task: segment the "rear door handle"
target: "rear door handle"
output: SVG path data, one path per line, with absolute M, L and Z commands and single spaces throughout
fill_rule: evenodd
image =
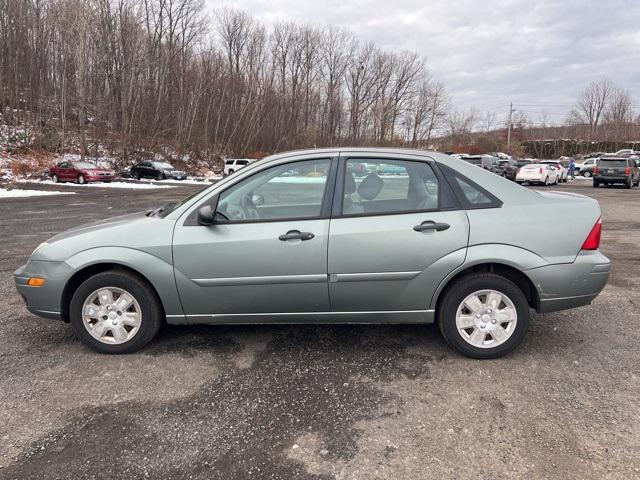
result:
M 279 240 L 283 241 L 294 240 L 300 240 L 305 241 L 314 238 L 314 234 L 310 232 L 302 232 L 298 230 L 291 230 L 285 234 L 278 236 Z
M 430 221 L 425 221 L 418 225 L 414 226 L 413 229 L 415 231 L 420 232 L 432 230 L 439 231 L 443 231 L 449 229 L 450 225 L 446 223 Z

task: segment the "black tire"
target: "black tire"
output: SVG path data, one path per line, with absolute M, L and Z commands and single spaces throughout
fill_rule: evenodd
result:
M 590 171 L 586 171 L 582 174 L 580 175 L 584 176 L 586 178 L 592 177 L 590 176 L 592 175 Z
M 139 181 L 141 177 L 140 176 L 140 175 L 137 171 L 133 173 L 132 176 L 134 180 Z
M 625 188 L 627 189 L 631 189 L 633 185 L 633 182 L 630 176 L 629 179 L 627 183 L 625 184 Z
M 77 178 L 77 183 L 82 185 L 85 184 L 86 184 L 86 179 L 83 174 L 79 174 Z
M 164 314 L 160 301 L 152 287 L 142 278 L 132 273 L 115 270 L 111 270 L 94 275 L 81 284 L 75 292 L 70 303 L 70 322 L 75 335 L 86 345 L 99 353 L 116 354 L 123 354 L 136 352 L 145 346 L 157 333 L 162 324 Z M 82 308 L 87 297 L 100 288 L 109 286 L 120 288 L 127 291 L 138 301 L 142 314 L 139 330 L 129 341 L 119 344 L 109 344 L 103 343 L 91 336 L 83 324 L 82 313 Z
M 499 275 L 491 273 L 474 273 L 465 276 L 448 286 L 440 303 L 437 314 L 437 319 L 440 330 L 447 343 L 456 351 L 468 357 L 479 359 L 491 359 L 503 356 L 514 350 L 522 341 L 528 328 L 529 320 L 529 307 L 526 297 L 519 287 L 509 280 Z M 515 306 L 517 314 L 517 321 L 515 330 L 505 342 L 493 348 L 481 348 L 470 344 L 463 339 L 456 326 L 456 313 L 459 306 L 465 298 L 474 292 L 487 289 L 495 290 L 509 297 Z
M 156 175 L 156 179 L 159 181 L 166 179 L 166 177 L 162 172 L 158 172 Z
M 55 183 L 59 183 L 59 178 L 57 174 L 53 174 L 52 177 L 52 181 Z

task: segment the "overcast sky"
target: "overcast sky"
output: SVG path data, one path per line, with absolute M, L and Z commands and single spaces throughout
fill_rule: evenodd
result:
M 226 6 L 243 9 L 268 26 L 281 21 L 294 21 L 310 24 L 342 26 L 352 31 L 359 39 L 375 42 L 379 47 L 390 50 L 412 50 L 426 56 L 431 73 L 444 83 L 457 108 L 475 107 L 482 112 L 493 111 L 500 115 L 506 114 L 510 100 L 534 122 L 540 121 L 540 112 L 547 110 L 551 121 L 561 121 L 582 88 L 591 81 L 606 76 L 630 90 L 640 107 L 640 0 L 324 0 L 235 0 L 221 3 Z M 218 1 L 208 0 L 212 7 L 220 5 Z

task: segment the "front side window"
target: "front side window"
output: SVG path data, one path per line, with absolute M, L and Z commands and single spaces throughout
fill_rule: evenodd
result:
M 320 217 L 331 161 L 327 159 L 319 159 L 288 163 L 263 170 L 235 184 L 220 195 L 216 212 L 221 217 L 229 221 L 244 221 L 277 220 L 300 218 L 315 218 Z
M 346 164 L 342 213 L 346 215 L 379 214 L 431 210 L 437 209 L 439 205 L 439 182 L 431 166 L 427 163 L 423 162 L 392 160 L 378 160 L 348 159 Z

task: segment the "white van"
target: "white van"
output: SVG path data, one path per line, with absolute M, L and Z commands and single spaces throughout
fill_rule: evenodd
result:
M 231 174 L 243 167 L 246 166 L 255 161 L 255 159 L 227 159 L 225 162 L 224 171 L 224 175 L 226 176 Z

